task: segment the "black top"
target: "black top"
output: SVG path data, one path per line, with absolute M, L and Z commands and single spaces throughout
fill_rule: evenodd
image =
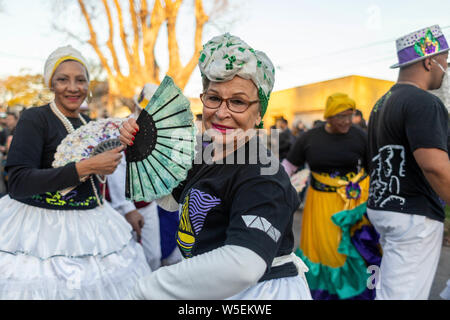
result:
M 281 161 L 286 158 L 287 155 L 291 147 L 295 141 L 295 136 L 294 136 L 289 128 L 287 128 L 279 133 L 279 160 Z
M 447 141 L 447 150 L 450 151 L 450 119 L 449 117 L 448 126 Z
M 258 254 L 266 263 L 268 267 L 265 274 L 259 281 L 298 275 L 298 273 L 293 263 L 271 268 L 272 261 L 276 257 L 290 254 L 293 250 L 294 238 L 292 229 L 293 221 L 293 215 L 300 204 L 295 190 L 292 186 L 286 172 L 280 166 L 278 159 L 269 155 L 263 162 L 258 156 L 255 162 L 248 160 L 257 153 L 250 150 L 248 143 L 233 154 L 229 155 L 223 164 L 216 163 L 195 165 L 190 171 L 187 179 L 172 192 L 175 199 L 182 204 L 177 242 L 183 256 L 187 258 L 210 251 L 225 245 L 235 245 L 247 248 Z M 239 158 L 240 151 L 245 151 L 245 164 L 228 164 Z M 265 175 L 264 169 L 275 168 L 269 175 Z M 267 163 L 270 158 L 270 164 L 265 165 L 261 163 Z M 267 149 L 261 149 L 268 155 Z
M 357 172 L 362 168 L 368 168 L 367 151 L 367 135 L 363 130 L 356 126 L 352 125 L 349 131 L 345 134 L 331 134 L 326 131 L 323 124 L 306 132 L 298 138 L 287 156 L 287 160 L 295 166 L 300 167 L 307 163 L 311 171 L 319 173 L 326 173 L 337 176 L 344 176 L 348 173 L 353 172 Z
M 60 168 L 53 168 L 52 164 L 57 147 L 68 133 L 61 121 L 54 114 L 49 105 L 36 107 L 25 110 L 19 119 L 8 155 L 6 167 L 8 174 L 8 188 L 10 197 L 16 200 L 31 205 L 51 209 L 91 209 L 97 206 L 97 202 L 89 180 L 80 184 L 74 161 Z M 61 196 L 57 191 L 73 186 L 78 187 L 65 196 Z M 76 130 L 83 122 L 78 118 L 68 118 Z
M 413 214 L 424 215 L 434 220 L 443 221 L 445 216 L 442 203 L 429 184 L 412 153 L 419 148 L 436 148 L 447 151 L 448 112 L 439 98 L 412 85 L 396 84 L 377 102 L 372 111 L 369 123 L 369 149 L 371 160 L 371 183 L 368 207 L 377 210 L 382 210 Z
M 4 146 L 6 144 L 7 138 L 9 134 L 7 129 L 0 126 L 0 146 Z

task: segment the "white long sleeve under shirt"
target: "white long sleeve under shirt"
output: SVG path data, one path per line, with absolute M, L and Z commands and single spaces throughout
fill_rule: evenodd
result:
M 234 295 L 244 290 L 257 283 L 266 271 L 267 266 L 265 262 L 261 257 L 251 250 L 240 246 L 231 245 L 227 245 L 206 253 L 184 260 L 177 264 L 161 268 L 146 277 L 139 280 L 130 299 L 153 299 L 157 300 L 178 299 L 200 299 L 204 300 L 209 299 L 225 299 Z

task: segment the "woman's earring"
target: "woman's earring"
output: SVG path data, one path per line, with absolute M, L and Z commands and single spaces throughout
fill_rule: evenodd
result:
M 88 104 L 92 102 L 93 94 L 92 96 L 92 92 L 93 91 L 89 90 L 88 95 L 86 100 Z

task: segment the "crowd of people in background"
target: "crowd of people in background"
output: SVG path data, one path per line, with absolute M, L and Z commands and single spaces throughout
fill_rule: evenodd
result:
M 325 125 L 326 121 L 319 119 L 314 120 L 310 128 L 302 121 L 301 117 L 297 117 L 293 122 L 292 126 L 289 126 L 289 121 L 283 117 L 285 116 L 275 117 L 275 124 L 269 129 L 274 130 L 278 130 L 278 156 L 281 161 L 286 158 L 287 154 L 294 143 L 296 139 L 309 130 L 318 126 Z M 357 127 L 367 132 L 367 124 L 363 114 L 360 109 L 355 109 L 351 119 L 353 124 Z
M 1 114 L 0 119 L 0 197 L 6 194 L 8 190 L 7 187 L 7 174 L 4 169 L 6 162 L 7 156 L 12 140 L 17 123 L 20 116 L 20 112 L 9 111 Z

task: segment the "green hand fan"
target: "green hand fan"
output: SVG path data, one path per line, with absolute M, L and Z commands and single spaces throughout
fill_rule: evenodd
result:
M 127 164 L 126 181 L 126 198 L 130 200 L 149 202 L 169 194 L 181 181 L 185 180 L 188 170 L 191 168 L 195 153 L 195 137 L 196 131 L 190 106 L 190 102 L 169 76 L 166 76 L 137 120 L 140 130 L 136 135 L 133 146 L 127 148 L 126 155 Z

